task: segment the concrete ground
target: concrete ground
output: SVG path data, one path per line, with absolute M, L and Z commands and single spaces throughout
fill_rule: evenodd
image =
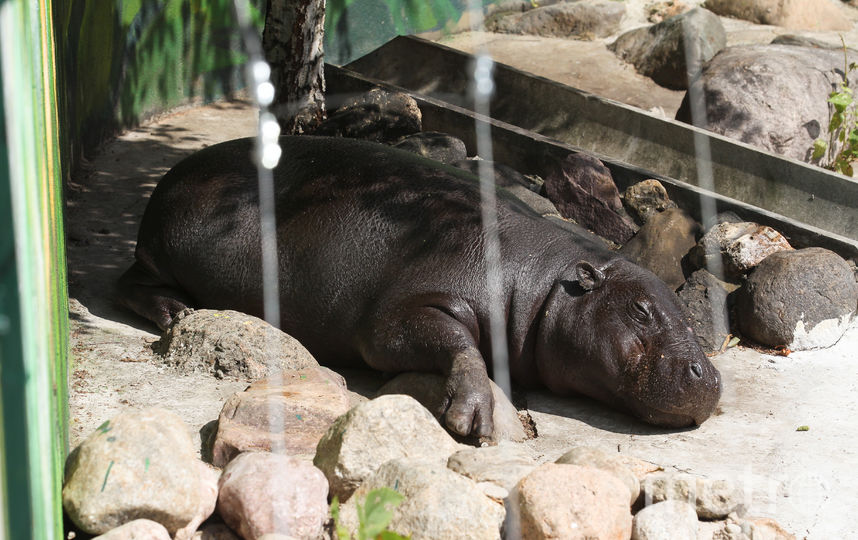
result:
M 724 378 L 724 392 L 718 414 L 696 429 L 671 433 L 652 429 L 627 416 L 585 399 L 561 399 L 539 391 L 525 396 L 539 436 L 527 444 L 545 460 L 553 460 L 571 446 L 590 445 L 652 461 L 663 466 L 713 477 L 729 477 L 743 486 L 750 515 L 773 517 L 799 538 L 825 539 L 858 537 L 854 509 L 858 499 L 858 430 L 855 419 L 858 414 L 858 324 L 832 349 L 775 356 L 740 346 L 712 358 Z M 155 328 L 114 305 L 112 286 L 132 261 L 137 227 L 148 197 L 160 176 L 183 157 L 208 144 L 254 134 L 256 114 L 244 101 L 226 102 L 184 109 L 128 132 L 105 145 L 84 174 L 77 176 L 68 195 L 67 220 L 72 359 L 70 370 L 71 443 L 76 445 L 100 424 L 123 409 L 159 405 L 177 413 L 197 432 L 216 419 L 226 397 L 245 388 L 246 382 L 223 380 L 200 374 L 182 376 L 159 364 L 148 346 L 158 338 Z M 487 36 L 496 60 L 646 109 L 658 107 L 671 117 L 682 94 L 658 88 L 605 54 L 604 43 Z M 365 392 L 375 386 L 374 375 L 346 373 L 351 389 Z M 740 23 L 730 39 L 762 39 L 762 32 L 774 33 L 770 27 L 758 29 Z M 447 37 L 444 43 L 468 50 L 469 35 Z M 565 64 L 553 59 L 570 58 Z

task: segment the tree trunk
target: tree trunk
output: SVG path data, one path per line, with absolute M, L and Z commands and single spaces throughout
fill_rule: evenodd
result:
M 263 47 L 266 58 L 272 69 L 271 79 L 277 93 L 271 108 L 277 118 L 283 133 L 298 134 L 312 131 L 325 117 L 324 93 L 325 89 L 323 44 L 324 32 L 325 0 L 269 0 L 263 34 Z

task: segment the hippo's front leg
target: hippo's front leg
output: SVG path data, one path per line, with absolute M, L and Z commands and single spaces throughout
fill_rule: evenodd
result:
M 478 349 L 474 335 L 476 319 L 468 307 L 443 305 L 422 305 L 387 311 L 375 321 L 364 335 L 368 337 L 361 346 L 361 352 L 366 363 L 372 368 L 389 372 L 422 371 L 439 371 L 446 376 L 446 399 L 442 411 L 432 411 L 442 416 L 448 428 L 461 435 L 490 436 L 493 431 L 493 399 L 485 362 Z

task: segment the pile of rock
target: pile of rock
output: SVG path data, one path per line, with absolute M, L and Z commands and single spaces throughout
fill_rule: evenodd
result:
M 341 503 L 338 525 L 354 534 L 360 522 L 358 507 L 374 489 L 386 487 L 405 497 L 394 511 L 387 528 L 415 539 L 476 538 L 712 538 L 794 538 L 772 521 L 744 517 L 743 494 L 733 482 L 667 471 L 651 463 L 594 448 L 573 448 L 552 463 L 538 461 L 523 444 L 507 442 L 482 448 L 461 445 L 446 433 L 427 409 L 408 396 L 393 394 L 361 403 L 331 422 L 319 440 L 312 461 L 284 453 L 242 452 L 225 464 L 222 473 L 195 458 L 187 429 L 175 415 L 160 408 L 124 413 L 107 422 L 78 447 L 68 460 L 63 499 L 68 516 L 82 531 L 105 539 L 152 538 L 248 539 L 267 538 L 326 539 L 333 533 L 328 501 L 335 495 Z M 302 381 L 301 377 L 286 376 L 287 380 Z

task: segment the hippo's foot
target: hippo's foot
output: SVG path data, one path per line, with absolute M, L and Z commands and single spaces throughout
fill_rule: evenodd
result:
M 119 302 L 138 314 L 154 322 L 163 331 L 169 327 L 177 314 L 192 306 L 179 291 L 161 282 L 147 271 L 138 261 L 119 278 Z
M 484 361 L 478 353 L 461 352 L 454 358 L 452 368 L 446 382 L 446 398 L 443 408 L 444 420 L 449 429 L 460 435 L 490 436 L 493 432 L 493 399 L 489 380 Z

